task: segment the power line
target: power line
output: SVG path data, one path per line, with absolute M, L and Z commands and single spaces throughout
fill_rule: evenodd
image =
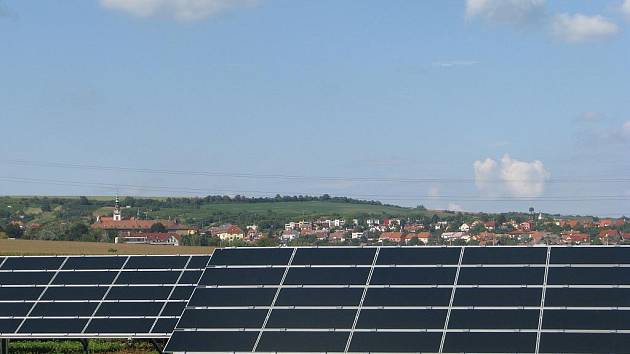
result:
M 157 169 L 99 165 L 56 162 L 44 162 L 21 160 L 0 160 L 0 162 L 11 165 L 52 168 L 107 171 L 128 172 L 147 174 L 222 177 L 256 179 L 294 180 L 309 181 L 340 181 L 363 182 L 384 182 L 407 183 L 473 183 L 478 182 L 473 178 L 441 177 L 420 178 L 372 177 L 324 176 L 315 176 L 280 174 L 233 173 L 227 172 L 182 170 Z M 630 183 L 630 178 L 624 177 L 564 176 L 566 177 L 555 177 L 543 181 L 546 183 Z M 510 179 L 484 179 L 482 183 L 501 182 L 531 182 L 530 180 Z
M 158 186 L 93 182 L 30 178 L 22 177 L 0 176 L 0 180 L 13 183 L 52 185 L 79 187 L 88 187 L 101 189 L 109 191 L 118 191 L 122 188 L 135 191 L 148 191 L 190 194 L 195 196 L 206 195 L 215 195 L 223 193 L 232 194 L 254 194 L 265 195 L 288 194 L 286 192 L 232 189 L 211 189 L 187 187 Z M 618 195 L 601 195 L 579 196 L 548 196 L 532 197 L 504 196 L 485 197 L 470 195 L 420 195 L 414 198 L 407 195 L 377 194 L 353 194 L 346 197 L 355 198 L 371 198 L 386 201 L 437 201 L 441 200 L 452 201 L 497 202 L 516 202 L 521 201 L 544 202 L 577 202 L 600 201 L 623 201 L 630 200 L 630 196 Z M 296 195 L 304 193 L 288 193 Z M 312 193 L 321 195 L 326 193 Z

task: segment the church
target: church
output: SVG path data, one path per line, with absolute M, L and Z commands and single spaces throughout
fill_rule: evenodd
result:
M 194 234 L 198 231 L 195 228 L 180 224 L 176 219 L 162 220 L 164 219 L 148 220 L 144 220 L 137 218 L 123 218 L 119 198 L 116 197 L 112 216 L 98 216 L 95 223 L 90 226 L 94 229 L 99 229 L 105 231 L 111 231 L 118 232 L 120 236 L 141 233 L 150 233 L 152 225 L 159 223 L 165 226 L 167 232 L 175 232 L 181 235 Z

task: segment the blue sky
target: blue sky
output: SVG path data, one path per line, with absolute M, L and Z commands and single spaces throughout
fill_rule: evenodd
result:
M 630 1 L 534 0 L 371 1 L 221 0 L 102 0 L 34 1 L 0 0 L 0 120 L 3 134 L 0 143 L 0 194 L 103 195 L 113 194 L 168 195 L 240 194 L 255 195 L 328 193 L 402 204 L 471 211 L 527 210 L 530 205 L 541 211 L 619 216 L 630 211 Z M 191 174 L 176 171 L 209 172 Z

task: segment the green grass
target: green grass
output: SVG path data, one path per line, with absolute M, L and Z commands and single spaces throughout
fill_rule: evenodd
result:
M 163 218 L 178 215 L 193 218 L 202 218 L 210 214 L 219 212 L 229 214 L 237 214 L 241 213 L 254 214 L 261 216 L 267 215 L 270 211 L 275 214 L 292 217 L 302 217 L 331 216 L 336 215 L 343 216 L 355 216 L 359 214 L 382 215 L 400 216 L 417 215 L 423 212 L 418 209 L 390 206 L 319 201 L 291 202 L 234 203 L 223 203 L 203 205 L 199 208 L 163 208 L 151 214 Z M 434 211 L 426 211 L 425 214 L 432 215 Z
M 63 353 L 67 354 L 78 353 L 83 353 L 83 348 L 81 343 L 77 340 L 17 340 L 10 341 L 9 350 L 10 353 L 30 354 L 49 353 Z M 90 340 L 88 343 L 89 353 L 157 353 L 154 349 L 151 344 L 145 341 L 135 341 L 130 344 L 122 340 Z

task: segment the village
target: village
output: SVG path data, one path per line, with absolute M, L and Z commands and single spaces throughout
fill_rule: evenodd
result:
M 200 227 L 183 225 L 177 220 L 142 220 L 134 218 L 123 218 L 120 206 L 117 200 L 112 216 L 99 216 L 91 228 L 115 234 L 115 243 L 157 244 L 174 246 L 187 245 L 240 246 L 311 245 L 476 245 L 486 246 L 507 245 L 583 245 L 594 244 L 609 245 L 630 243 L 627 218 L 610 219 L 584 218 L 554 218 L 541 213 L 508 219 L 501 213 L 493 220 L 488 215 L 460 214 L 441 219 L 436 215 L 420 220 L 389 217 L 360 219 L 322 218 L 287 222 L 282 229 L 261 230 L 257 225 L 245 225 L 225 224 Z

